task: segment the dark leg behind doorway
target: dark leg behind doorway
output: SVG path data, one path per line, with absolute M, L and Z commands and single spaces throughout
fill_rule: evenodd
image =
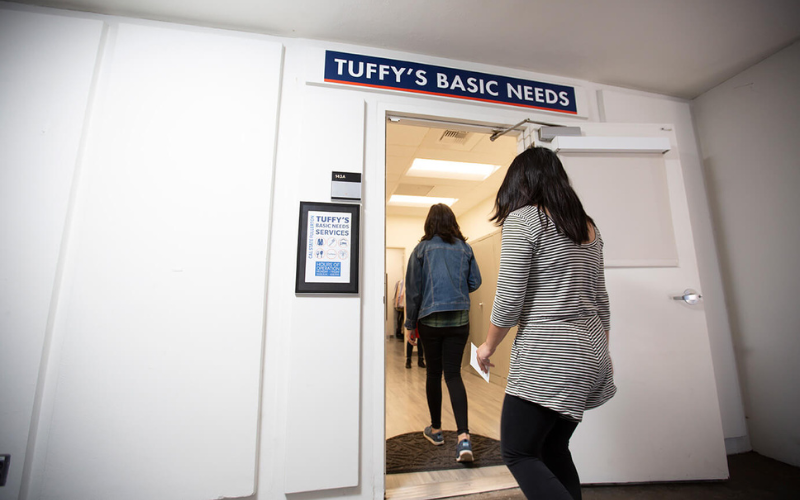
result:
M 422 342 L 418 338 L 417 342 L 418 356 L 418 365 L 421 367 L 425 367 L 424 358 L 424 351 Z M 410 343 L 406 342 L 406 366 L 410 368 L 411 359 L 414 346 Z
M 400 309 L 395 309 L 395 337 L 398 339 L 404 339 L 404 331 L 403 333 L 404 325 L 404 310 Z

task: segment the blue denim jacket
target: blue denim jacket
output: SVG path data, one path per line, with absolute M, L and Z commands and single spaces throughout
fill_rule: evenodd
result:
M 481 275 L 473 254 L 472 248 L 464 241 L 457 239 L 454 244 L 447 244 L 438 235 L 429 240 L 422 241 L 415 247 L 409 260 L 406 275 L 406 315 L 405 328 L 412 330 L 416 329 L 418 319 L 436 312 L 462 310 L 470 310 L 469 293 L 478 289 L 481 284 Z

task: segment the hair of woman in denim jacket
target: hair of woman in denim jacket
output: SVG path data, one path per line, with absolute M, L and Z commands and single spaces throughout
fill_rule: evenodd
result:
M 437 235 L 444 241 L 449 244 L 454 244 L 456 238 L 466 242 L 466 239 L 461 232 L 454 213 L 449 206 L 440 203 L 431 206 L 424 225 L 425 234 L 420 241 L 430 240 Z
M 588 224 L 594 224 L 593 220 L 587 215 L 578 196 L 570 184 L 569 178 L 561 162 L 554 152 L 549 149 L 541 147 L 534 147 L 526 150 L 518 155 L 511 164 L 496 197 L 494 213 L 490 219 L 500 227 L 510 213 L 525 206 L 535 205 L 552 218 L 557 229 L 577 244 L 590 240 Z

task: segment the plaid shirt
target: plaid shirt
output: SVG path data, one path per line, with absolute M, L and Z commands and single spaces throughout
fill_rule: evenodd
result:
M 436 312 L 424 317 L 419 320 L 422 324 L 432 327 L 453 327 L 465 325 L 469 323 L 469 311 L 465 310 L 461 310 L 457 311 L 448 311 Z

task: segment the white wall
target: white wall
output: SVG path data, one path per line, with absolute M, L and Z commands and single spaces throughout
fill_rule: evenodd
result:
M 791 464 L 800 465 L 800 396 L 797 389 L 800 372 L 797 357 L 800 352 L 800 311 L 798 307 L 797 286 L 800 281 L 800 260 L 797 255 L 800 239 L 796 214 L 800 211 L 800 142 L 797 137 L 800 126 L 800 42 L 789 47 L 697 98 L 692 105 L 702 149 L 702 155 L 730 314 L 752 446 L 755 451 Z
M 468 242 L 476 240 L 484 236 L 501 229 L 489 220 L 494 211 L 495 196 L 491 196 L 481 202 L 458 218 L 460 227 L 464 236 L 468 238 Z
M 13 53 L 3 58 L 3 71 L 16 76 L 2 96 L 14 101 L 14 114 L 3 114 L 3 126 L 15 140 L 3 147 L 3 188 L 9 191 L 10 228 L 20 235 L 10 261 L 23 264 L 13 270 L 3 268 L 3 296 L 22 294 L 23 301 L 9 300 L 10 316 L 26 320 L 3 325 L 4 355 L 20 360 L 19 372 L 2 376 L 6 381 L 23 374 L 24 387 L 10 391 L 15 418 L 1 419 L 18 427 L 13 435 L 2 429 L 3 446 L 12 435 L 11 488 L 0 490 L 4 498 L 55 498 L 209 498 L 250 495 L 255 492 L 267 252 L 282 45 L 263 37 L 93 16 L 41 15 L 37 9 L 10 7 L 1 12 L 13 29 L 1 31 Z M 20 281 L 6 289 L 6 277 L 17 274 Z
M 292 493 L 358 486 L 359 468 L 361 321 L 361 302 L 358 295 L 340 296 L 287 296 L 294 291 L 286 272 L 294 273 L 294 265 L 283 267 L 269 287 L 270 298 L 286 294 L 293 313 L 291 325 L 285 332 L 291 337 L 289 349 L 285 355 L 289 364 L 288 409 L 286 435 L 291 437 L 285 455 L 285 493 Z M 293 164 L 280 159 L 278 167 L 281 172 L 287 167 L 291 169 L 296 192 L 276 192 L 276 206 L 280 207 L 280 218 L 276 220 L 273 234 L 294 234 L 300 201 L 330 201 L 331 171 L 362 173 L 364 161 L 365 104 L 363 98 L 349 93 L 341 93 L 334 98 L 322 89 L 299 87 L 302 94 L 301 123 L 287 126 L 302 131 L 299 163 Z M 278 262 L 295 262 L 296 238 L 275 239 L 273 250 Z M 307 464 L 321 450 L 336 450 L 336 466 L 318 467 L 313 475 L 308 473 Z M 268 332 L 276 332 L 271 314 L 267 326 Z M 322 122 L 326 131 L 319 130 Z M 280 229 L 288 222 L 286 230 Z
M 38 415 L 39 403 L 35 397 L 37 385 L 44 374 L 41 370 L 43 353 L 50 349 L 54 288 L 61 276 L 59 260 L 85 118 L 103 26 L 100 21 L 35 15 L 30 13 L 0 10 L 0 110 L 0 255 L 0 381 L 0 453 L 11 454 L 12 464 L 7 484 L 0 491 L 0 499 L 15 499 L 20 492 L 23 466 L 26 461 L 31 419 Z
M 425 217 L 395 216 L 386 216 L 386 247 L 405 248 L 406 262 L 404 268 L 407 266 L 407 260 L 418 243 L 424 234 L 424 227 Z

